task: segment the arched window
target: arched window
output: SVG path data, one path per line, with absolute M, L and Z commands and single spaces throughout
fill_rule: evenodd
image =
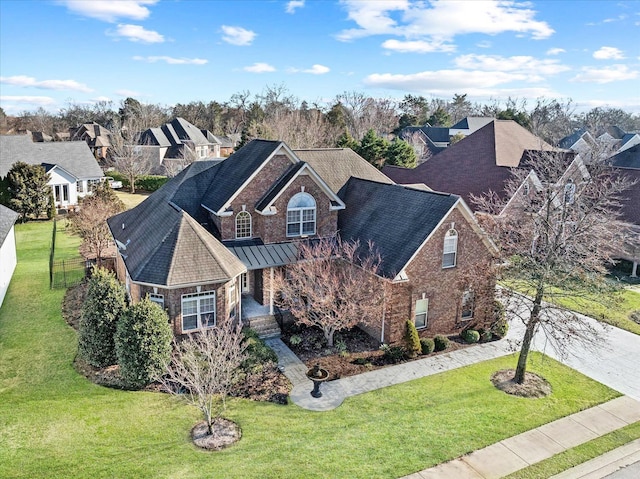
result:
M 293 196 L 290 200 L 287 207 L 287 237 L 293 237 L 311 235 L 315 235 L 316 223 L 316 203 L 313 197 L 307 193 L 301 192 Z
M 249 238 L 252 236 L 251 225 L 251 215 L 246 211 L 242 211 L 237 214 L 236 219 L 236 239 L 245 238 Z
M 458 237 L 457 231 L 452 228 L 445 234 L 444 243 L 442 265 L 443 268 L 447 268 L 456 266 L 457 245 Z

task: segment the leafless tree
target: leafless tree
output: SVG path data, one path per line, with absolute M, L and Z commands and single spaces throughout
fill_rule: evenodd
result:
M 170 178 L 175 176 L 192 163 L 197 160 L 195 152 L 188 145 L 184 145 L 179 157 L 169 159 L 165 158 L 162 162 L 162 171 Z
M 415 151 L 418 165 L 423 163 L 429 159 L 432 155 L 431 151 L 428 147 L 423 133 L 416 131 L 409 135 L 403 136 L 402 139 L 411 145 Z
M 619 219 L 619 196 L 631 184 L 626 179 L 613 175 L 611 169 L 603 162 L 592 162 L 587 169 L 578 160 L 570 163 L 566 156 L 551 152 L 542 152 L 531 156 L 529 164 L 537 179 L 533 182 L 528 168 L 516 169 L 506 184 L 506 194 L 504 198 L 492 193 L 473 200 L 481 211 L 495 214 L 483 218 L 484 227 L 499 246 L 504 266 L 503 281 L 510 291 L 512 309 L 525 326 L 514 382 L 524 382 L 529 350 L 536 331 L 542 330 L 551 346 L 561 355 L 567 354 L 570 343 L 575 340 L 592 347 L 600 343 L 596 331 L 582 316 L 559 305 L 557 301 L 561 298 L 569 298 L 576 303 L 600 291 L 605 299 L 611 286 L 604 278 L 607 264 L 612 264 L 625 230 Z M 505 210 L 505 203 L 512 198 L 514 202 Z
M 122 202 L 109 187 L 108 182 L 103 182 L 94 189 L 93 194 L 82 199 L 79 211 L 70 213 L 68 217 L 72 231 L 83 239 L 79 250 L 85 258 L 96 258 L 98 266 L 102 266 L 102 260 L 106 251 L 112 246 L 113 240 L 106 222 L 108 218 L 126 209 Z
M 319 327 L 323 332 L 328 346 L 332 348 L 334 332 L 354 327 L 360 323 L 367 324 L 381 315 L 382 291 L 380 280 L 375 276 L 380 264 L 380 256 L 374 252 L 371 244 L 361 248 L 358 242 L 342 241 L 338 238 L 326 238 L 311 243 L 299 242 L 299 257 L 296 263 L 289 266 L 275 278 L 275 289 L 280 292 L 279 306 L 289 310 L 298 321 L 306 325 Z
M 121 173 L 126 176 L 130 184 L 129 188 L 131 193 L 135 193 L 135 183 L 137 178 L 142 175 L 149 174 L 154 165 L 153 156 L 158 153 L 153 146 L 139 144 L 144 125 L 148 124 L 147 120 L 142 119 L 132 116 L 121 122 L 116 121 L 111 131 L 111 144 L 109 152 L 109 158 L 115 168 Z
M 201 329 L 182 340 L 174 340 L 174 351 L 162 383 L 166 391 L 176 395 L 199 409 L 204 415 L 209 434 L 213 434 L 213 422 L 222 415 L 226 408 L 226 399 L 238 374 L 240 365 L 246 357 L 246 345 L 240 324 L 234 325 L 229 321 L 223 325 L 208 329 Z

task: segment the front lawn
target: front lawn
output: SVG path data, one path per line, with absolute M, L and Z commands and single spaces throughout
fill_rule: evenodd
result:
M 496 370 L 516 365 L 514 355 L 353 397 L 336 410 L 320 413 L 307 411 L 292 405 L 285 406 L 235 399 L 230 402 L 227 416 L 241 425 L 243 437 L 236 445 L 217 453 L 202 452 L 191 445 L 187 432 L 199 418 L 198 412 L 160 393 L 119 391 L 93 385 L 71 367 L 76 349 L 76 334 L 61 318 L 60 307 L 64 291 L 48 289 L 47 259 L 52 224 L 36 222 L 16 226 L 19 263 L 0 315 L 0 477 L 49 478 L 154 478 L 158 477 L 205 478 L 312 478 L 359 477 L 395 478 L 445 461 L 618 396 L 616 392 L 538 354 L 533 355 L 530 369 L 545 377 L 553 385 L 553 393 L 547 398 L 534 400 L 511 397 L 495 389 L 488 378 Z

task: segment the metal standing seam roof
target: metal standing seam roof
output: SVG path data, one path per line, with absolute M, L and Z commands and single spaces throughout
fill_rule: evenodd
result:
M 262 244 L 256 241 L 255 244 L 241 244 L 233 247 L 233 243 L 225 243 L 226 248 L 232 253 L 246 266 L 247 270 L 253 270 L 286 265 L 297 262 L 298 252 L 297 243 L 288 243 Z

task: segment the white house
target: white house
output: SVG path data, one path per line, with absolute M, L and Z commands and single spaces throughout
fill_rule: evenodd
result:
M 103 177 L 103 173 L 88 145 L 83 141 L 34 143 L 28 135 L 15 135 L 13 136 L 0 136 L 0 178 L 5 177 L 14 163 L 21 161 L 30 164 L 42 165 L 50 176 L 49 184 L 53 192 L 57 208 L 66 208 L 77 205 L 80 198 L 90 193 L 93 184 L 100 182 Z
M 19 215 L 12 210 L 0 204 L 0 307 L 2 304 L 17 263 L 15 236 L 14 229 L 14 225 Z

